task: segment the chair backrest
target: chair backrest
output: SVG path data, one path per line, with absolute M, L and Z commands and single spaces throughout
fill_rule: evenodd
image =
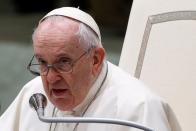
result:
M 136 77 L 140 79 L 161 96 L 166 99 L 173 109 L 184 131 L 196 131 L 196 124 L 195 126 L 196 118 L 196 5 L 196 1 L 190 0 L 184 0 L 180 1 L 176 0 L 168 0 L 163 1 L 159 0 L 150 0 L 146 1 L 136 0 L 133 3 L 126 35 L 120 60 L 119 66 Z

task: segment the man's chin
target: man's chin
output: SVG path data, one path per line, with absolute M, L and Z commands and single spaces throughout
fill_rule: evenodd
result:
M 62 111 L 70 111 L 74 109 L 70 106 L 64 105 L 56 105 L 57 108 Z
M 71 101 L 64 98 L 54 98 L 56 99 L 52 99 L 52 104 L 60 110 L 63 111 L 71 111 L 73 109 L 73 105 Z

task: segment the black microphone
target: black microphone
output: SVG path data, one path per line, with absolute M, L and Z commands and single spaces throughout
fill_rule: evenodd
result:
M 40 93 L 36 93 L 38 94 L 33 94 L 29 100 L 29 103 L 31 107 L 33 107 L 36 111 L 40 120 L 47 123 L 97 123 L 114 124 L 126 126 L 132 127 L 146 131 L 155 131 L 149 128 L 144 126 L 137 123 L 124 120 L 115 119 L 105 118 L 100 118 L 82 117 L 45 117 L 44 114 L 44 108 L 46 107 L 47 101 L 46 97 L 42 94 Z

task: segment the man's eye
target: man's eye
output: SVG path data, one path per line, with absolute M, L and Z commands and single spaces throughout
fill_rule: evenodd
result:
M 47 62 L 41 59 L 38 59 L 38 63 L 42 65 L 48 64 L 47 63 Z
M 71 62 L 70 59 L 66 58 L 62 58 L 64 59 L 60 59 L 59 63 L 63 64 L 67 64 Z

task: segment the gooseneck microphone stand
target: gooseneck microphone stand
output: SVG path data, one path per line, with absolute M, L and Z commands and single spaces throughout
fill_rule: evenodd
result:
M 155 131 L 147 127 L 137 124 L 137 123 L 124 120 L 115 119 L 105 118 L 100 118 L 82 117 L 45 117 L 44 114 L 44 109 L 47 103 L 46 97 L 42 94 L 41 93 L 37 93 L 37 94 L 32 95 L 30 99 L 29 98 L 29 103 L 31 107 L 33 107 L 36 111 L 39 118 L 39 120 L 40 120 L 47 123 L 100 123 L 115 124 L 120 125 L 127 126 L 139 129 L 146 131 Z

